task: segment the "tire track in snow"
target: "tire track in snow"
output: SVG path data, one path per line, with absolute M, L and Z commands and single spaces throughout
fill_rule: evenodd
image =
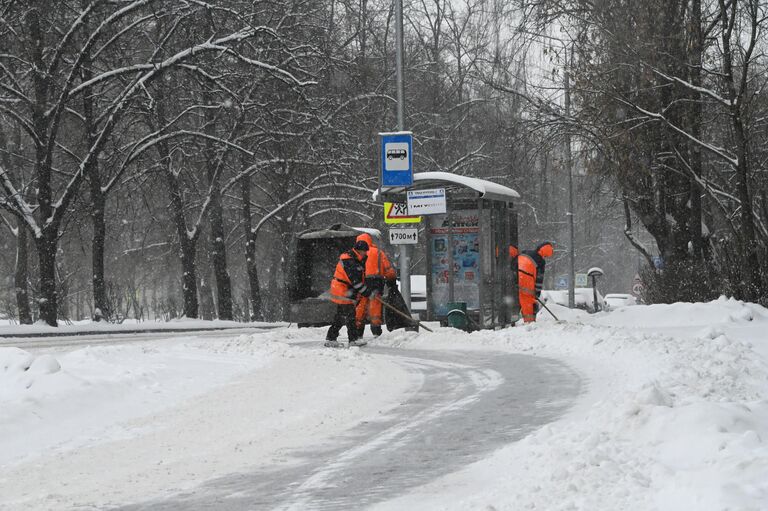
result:
M 367 351 L 397 358 L 408 370 L 422 373 L 422 387 L 388 415 L 363 424 L 328 441 L 323 447 L 306 452 L 288 452 L 283 464 L 248 473 L 233 474 L 203 483 L 192 490 L 166 498 L 118 508 L 124 511 L 142 509 L 165 510 L 276 510 L 285 511 L 358 509 L 399 496 L 414 488 L 480 459 L 562 415 L 581 392 L 581 380 L 570 368 L 554 360 L 501 352 L 415 351 L 370 346 Z

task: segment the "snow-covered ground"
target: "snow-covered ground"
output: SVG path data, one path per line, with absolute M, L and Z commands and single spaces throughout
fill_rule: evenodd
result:
M 220 320 L 208 321 L 196 319 L 181 318 L 168 321 L 139 321 L 132 319 L 127 319 L 118 324 L 103 321 L 95 322 L 89 320 L 69 322 L 61 322 L 58 327 L 52 327 L 40 320 L 32 325 L 23 325 L 4 319 L 0 319 L 0 336 L 10 336 L 52 334 L 60 335 L 67 334 L 80 334 L 86 332 L 167 331 L 174 331 L 204 329 L 214 329 L 260 327 L 275 326 L 275 324 L 260 322 L 247 323 Z
M 541 311 L 538 324 L 469 335 L 443 327 L 432 333 L 388 332 L 374 343 L 409 350 L 492 350 L 545 356 L 566 362 L 585 378 L 587 390 L 567 415 L 482 460 L 382 504 L 375 509 L 464 510 L 765 510 L 768 502 L 768 309 L 725 298 L 709 303 L 638 306 L 592 315 L 551 305 L 560 323 Z M 280 328 L 229 339 L 182 338 L 171 341 L 28 351 L 20 348 L 0 348 L 0 509 L 97 509 L 166 495 L 212 478 L 265 465 L 290 464 L 292 449 L 323 443 L 329 436 L 388 412 L 420 385 L 394 358 L 361 349 L 335 350 L 320 348 L 323 329 Z

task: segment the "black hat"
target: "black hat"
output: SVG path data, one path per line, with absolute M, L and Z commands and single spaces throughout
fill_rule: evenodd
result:
M 368 243 L 362 240 L 356 241 L 356 242 L 354 246 L 354 249 L 360 251 L 368 251 L 369 247 Z

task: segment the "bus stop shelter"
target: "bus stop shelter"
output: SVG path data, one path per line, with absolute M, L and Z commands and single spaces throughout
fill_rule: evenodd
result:
M 381 195 L 385 201 L 406 202 L 406 191 L 444 189 L 446 197 L 446 214 L 426 215 L 424 229 L 426 237 L 427 319 L 447 324 L 450 311 L 465 310 L 471 326 L 478 328 L 500 328 L 514 323 L 519 317 L 516 272 L 511 271 L 508 246 L 517 244 L 517 218 L 513 202 L 521 196 L 513 189 L 490 181 L 444 172 L 422 172 L 413 174 L 414 184 L 406 188 L 389 188 Z

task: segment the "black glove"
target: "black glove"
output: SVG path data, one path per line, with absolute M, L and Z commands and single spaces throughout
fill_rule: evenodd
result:
M 388 280 L 386 283 L 387 287 L 390 289 L 397 289 L 397 281 L 395 280 Z

